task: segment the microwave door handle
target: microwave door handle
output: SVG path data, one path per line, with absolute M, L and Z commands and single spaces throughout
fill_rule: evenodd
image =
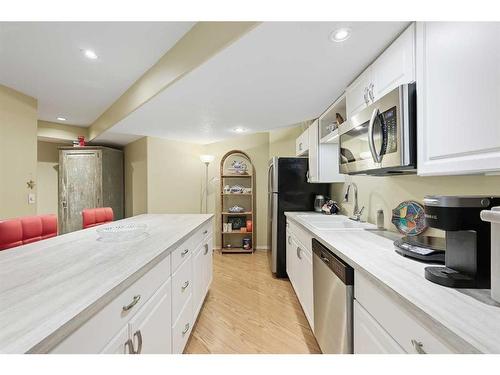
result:
M 369 123 L 368 136 L 369 146 L 372 157 L 375 163 L 381 163 L 382 159 L 382 156 L 378 153 L 377 153 L 375 149 L 374 130 L 374 124 L 376 119 L 379 114 L 379 109 L 375 108 L 372 113 L 372 115 Z

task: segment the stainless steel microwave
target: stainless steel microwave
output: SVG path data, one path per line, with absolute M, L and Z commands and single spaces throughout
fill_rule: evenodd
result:
M 339 164 L 341 173 L 354 174 L 390 175 L 412 173 L 416 173 L 416 88 L 414 83 L 399 86 L 355 115 L 339 127 L 340 159 Z

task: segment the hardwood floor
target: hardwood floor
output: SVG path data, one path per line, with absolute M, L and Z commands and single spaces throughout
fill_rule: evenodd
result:
M 212 285 L 184 353 L 197 354 L 210 353 L 227 354 L 272 353 L 280 354 L 291 353 L 321 353 L 319 348 L 291 285 L 289 281 L 274 278 L 270 270 L 269 251 L 257 251 L 253 254 L 221 254 L 217 249 L 214 253 L 214 276 Z

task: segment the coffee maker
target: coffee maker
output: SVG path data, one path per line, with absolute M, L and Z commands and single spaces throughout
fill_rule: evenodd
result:
M 500 205 L 500 197 L 486 196 L 425 196 L 424 203 L 426 222 L 430 227 L 444 230 L 446 234 L 445 266 L 434 266 L 425 268 L 425 277 L 432 282 L 449 287 L 458 288 L 490 288 L 491 263 L 490 254 L 490 223 L 482 221 L 480 217 L 480 211 Z

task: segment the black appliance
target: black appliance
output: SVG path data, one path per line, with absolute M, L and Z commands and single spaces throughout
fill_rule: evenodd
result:
M 285 211 L 314 211 L 314 202 L 316 195 L 325 195 L 329 196 L 329 184 L 319 183 L 307 183 L 308 162 L 308 158 L 286 157 L 275 157 L 270 160 L 268 175 L 268 224 L 269 242 L 271 246 L 271 264 L 272 272 L 276 273 L 276 277 L 287 277 L 286 268 L 286 218 L 284 214 Z
M 490 223 L 482 221 L 480 217 L 480 211 L 500 205 L 500 197 L 486 196 L 427 196 L 424 200 L 425 215 L 427 224 L 431 227 L 444 230 L 446 235 L 445 267 L 425 267 L 425 277 L 432 282 L 449 287 L 460 288 L 490 288 L 491 262 Z
M 445 250 L 446 246 L 444 238 L 429 236 L 417 235 L 419 236 L 406 236 L 398 240 L 394 241 L 395 251 L 399 254 L 406 257 L 416 259 L 424 262 L 428 262 L 445 264 Z

